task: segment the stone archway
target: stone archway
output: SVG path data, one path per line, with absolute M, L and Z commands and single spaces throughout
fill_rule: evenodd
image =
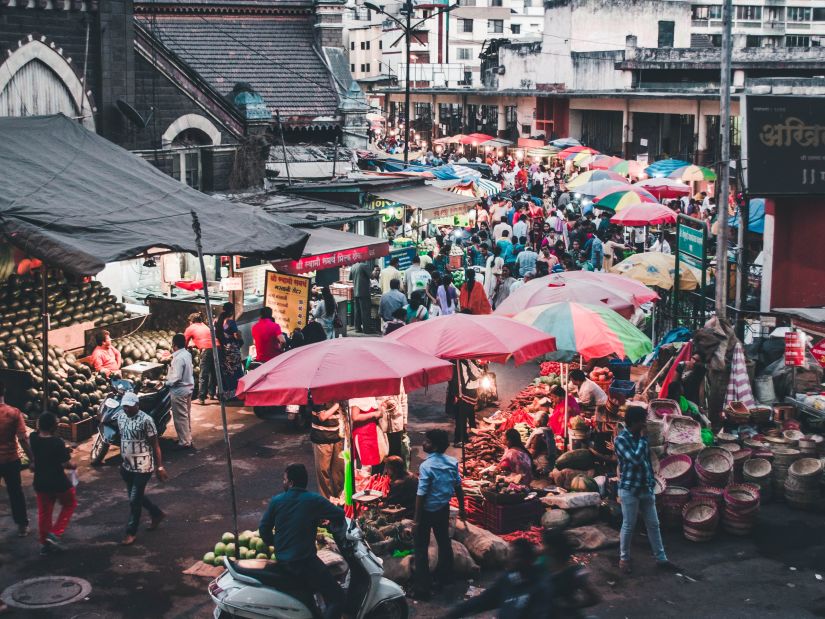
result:
M 187 130 L 192 129 L 198 130 L 207 136 L 211 142 L 211 146 L 217 146 L 221 144 L 222 138 L 220 131 L 210 120 L 203 116 L 196 114 L 187 114 L 178 118 L 167 128 L 162 137 L 162 144 L 163 148 L 170 148 L 178 135 Z

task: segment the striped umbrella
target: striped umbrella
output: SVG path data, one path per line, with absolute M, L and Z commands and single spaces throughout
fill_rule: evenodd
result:
M 659 199 L 671 199 L 690 194 L 690 186 L 675 180 L 667 178 L 649 178 L 633 184 L 634 187 L 643 188 L 655 196 Z
M 626 161 L 617 157 L 600 154 L 593 157 L 589 164 L 590 170 L 612 170 L 614 166 L 615 166 Z
M 653 348 L 651 340 L 627 320 L 606 306 L 583 304 L 568 302 L 561 302 L 545 305 L 531 307 L 514 316 L 515 320 L 532 326 L 556 338 L 556 351 L 549 354 L 548 358 L 559 361 L 570 361 L 580 355 L 586 360 L 616 355 L 620 358 L 628 358 L 633 361 L 637 361 L 651 352 Z
M 690 165 L 690 163 L 686 161 L 674 159 L 666 159 L 655 162 L 646 168 L 645 171 L 650 177 L 664 177 L 666 176 L 678 168 Z
M 717 179 L 717 175 L 710 169 L 706 167 L 694 165 L 688 165 L 676 169 L 671 172 L 667 176 L 672 179 L 684 182 L 690 182 L 713 181 Z
M 644 202 L 628 205 L 611 218 L 611 223 L 626 226 L 639 226 L 654 225 L 666 223 L 675 223 L 677 219 L 677 214 L 672 210 L 654 201 L 652 202 Z
M 572 180 L 566 183 L 569 189 L 574 189 L 591 182 L 598 181 L 609 180 L 629 184 L 626 178 L 617 173 L 606 170 L 592 170 L 587 172 L 582 173 Z
M 568 190 L 579 196 L 596 196 L 609 191 L 615 191 L 623 189 L 629 186 L 628 181 L 621 182 L 613 180 L 601 180 L 597 181 L 591 181 Z
M 596 154 L 599 152 L 595 150 L 583 145 L 576 145 L 565 148 L 558 153 L 558 158 L 565 159 L 573 155 L 583 151 L 587 151 L 591 154 Z
M 594 204 L 599 209 L 606 209 L 618 212 L 628 206 L 645 203 L 658 204 L 657 198 L 643 188 L 630 186 L 616 190 L 609 190 L 592 199 Z
M 620 162 L 609 168 L 610 170 L 623 175 L 635 178 L 639 178 L 646 176 L 645 171 L 645 166 L 641 162 L 634 160 L 621 160 Z

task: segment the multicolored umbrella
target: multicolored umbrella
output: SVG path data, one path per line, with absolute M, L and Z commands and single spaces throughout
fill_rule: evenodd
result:
M 436 357 L 449 360 L 473 359 L 504 363 L 512 357 L 517 365 L 555 350 L 555 340 L 543 332 L 503 316 L 485 315 L 456 314 L 433 320 L 421 321 L 407 325 L 393 332 L 384 339 L 396 341 Z
M 575 165 L 581 167 L 585 167 L 592 157 L 600 153 L 597 151 L 590 149 L 586 149 L 571 155 L 566 158 L 566 161 L 569 161 Z
M 565 271 L 546 276 L 548 280 L 567 282 L 582 282 L 586 284 L 599 286 L 613 290 L 632 297 L 636 305 L 640 306 L 646 303 L 659 300 L 659 295 L 654 291 L 643 284 L 625 276 L 602 272 L 579 270 L 577 271 Z
M 596 196 L 609 191 L 617 191 L 628 187 L 629 183 L 625 180 L 624 182 L 613 180 L 600 180 L 596 181 L 591 181 L 573 188 L 567 187 L 572 193 L 587 196 Z
M 634 295 L 613 286 L 592 281 L 565 279 L 554 274 L 532 280 L 514 291 L 494 310 L 495 315 L 512 316 L 530 307 L 560 302 L 573 302 L 593 304 L 603 304 L 628 317 L 632 316 L 637 306 L 641 304 Z
M 651 340 L 627 320 L 606 306 L 564 302 L 532 307 L 514 316 L 514 320 L 533 326 L 555 337 L 557 350 L 547 357 L 559 361 L 571 361 L 580 355 L 586 360 L 614 355 L 636 361 L 650 353 L 653 348 Z
M 617 173 L 606 170 L 592 170 L 583 173 L 566 183 L 567 187 L 571 190 L 591 182 L 608 180 L 622 183 L 629 184 L 626 178 Z
M 638 161 L 634 160 L 620 160 L 622 161 L 609 168 L 610 170 L 629 177 L 638 178 L 645 176 L 645 165 Z
M 632 205 L 647 203 L 658 204 L 657 198 L 647 191 L 638 187 L 630 186 L 616 190 L 609 190 L 592 199 L 594 204 L 598 209 L 607 209 L 616 212 Z
M 654 201 L 646 201 L 628 205 L 611 218 L 611 223 L 626 226 L 640 226 L 653 225 L 667 223 L 675 223 L 677 219 L 677 214 L 669 208 Z
M 655 162 L 647 167 L 645 171 L 650 177 L 665 177 L 676 169 L 682 167 L 691 165 L 690 162 L 676 159 L 666 159 Z
M 694 165 L 688 165 L 676 169 L 666 176 L 669 178 L 685 182 L 715 181 L 717 177 L 716 173 L 706 167 Z
M 558 157 L 562 159 L 566 159 L 566 158 L 583 151 L 586 151 L 590 154 L 597 154 L 597 151 L 586 146 L 580 144 L 578 145 L 570 146 L 565 148 L 558 153 Z
M 668 290 L 674 288 L 675 272 L 675 255 L 660 252 L 645 252 L 632 255 L 610 268 L 611 273 L 623 275 L 649 286 L 654 286 Z M 680 268 L 680 290 L 692 290 L 699 287 L 701 280 L 701 271 L 681 261 Z
M 610 170 L 617 165 L 624 162 L 624 160 L 618 157 L 599 154 L 600 155 L 595 155 L 589 163 L 589 168 L 592 170 Z
M 633 186 L 645 189 L 659 199 L 671 199 L 690 194 L 690 186 L 675 180 L 667 178 L 660 178 L 656 177 L 643 180 L 633 184 Z

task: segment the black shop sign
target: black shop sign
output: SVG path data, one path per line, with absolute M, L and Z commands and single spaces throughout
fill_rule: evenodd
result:
M 745 146 L 748 188 L 750 195 L 769 196 L 776 195 L 825 194 L 825 98 L 810 97 L 746 96 L 745 101 L 746 142 Z

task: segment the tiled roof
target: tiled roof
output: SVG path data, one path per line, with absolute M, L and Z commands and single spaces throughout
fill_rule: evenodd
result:
M 312 16 L 266 15 L 157 15 L 153 24 L 147 15 L 137 17 L 148 31 L 153 32 L 160 43 L 180 58 L 223 95 L 229 94 L 237 82 L 246 82 L 261 95 L 272 114 L 279 110 L 282 120 L 337 116 L 338 99 L 327 68 L 313 47 L 314 35 Z

